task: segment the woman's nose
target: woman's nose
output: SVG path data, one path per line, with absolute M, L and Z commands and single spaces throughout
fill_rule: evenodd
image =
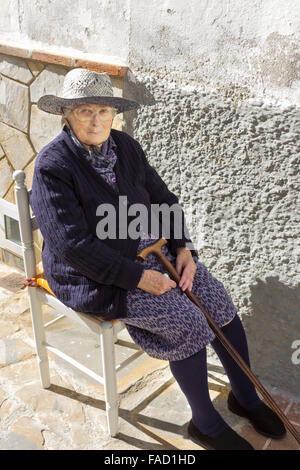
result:
M 92 123 L 93 125 L 97 125 L 101 124 L 101 122 L 100 117 L 98 113 L 95 113 L 92 118 Z

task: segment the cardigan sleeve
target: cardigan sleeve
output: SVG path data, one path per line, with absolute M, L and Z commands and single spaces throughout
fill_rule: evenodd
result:
M 192 255 L 198 258 L 198 254 L 190 238 L 189 232 L 186 224 L 184 212 L 179 204 L 179 200 L 177 196 L 169 190 L 166 184 L 152 165 L 150 165 L 144 152 L 138 142 L 139 151 L 144 165 L 145 173 L 145 185 L 147 190 L 150 195 L 151 204 L 161 204 L 165 203 L 171 207 L 173 204 L 177 204 L 181 212 L 181 230 L 174 230 L 174 215 L 171 211 L 170 226 L 170 237 L 167 242 L 170 249 L 173 255 L 176 256 L 177 252 L 175 251 L 180 247 L 185 247 L 188 243 L 191 248 Z M 180 239 L 178 236 L 178 231 L 181 235 Z
M 141 265 L 129 259 L 110 247 L 95 236 L 90 231 L 81 205 L 75 194 L 72 184 L 72 178 L 65 169 L 59 167 L 43 156 L 43 163 L 35 166 L 30 203 L 45 242 L 53 252 L 60 256 L 63 261 L 67 263 L 83 275 L 101 284 L 114 285 L 128 290 L 134 288 L 138 285 L 144 269 Z

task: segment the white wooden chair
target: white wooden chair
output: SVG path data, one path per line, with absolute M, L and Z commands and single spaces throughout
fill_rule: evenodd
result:
M 117 373 L 141 355 L 143 351 L 134 343 L 119 339 L 117 335 L 125 326 L 121 321 L 105 321 L 93 316 L 75 311 L 66 306 L 42 287 L 33 287 L 27 286 L 28 291 L 30 307 L 38 365 L 42 387 L 46 388 L 50 387 L 50 377 L 48 355 L 48 350 L 60 357 L 104 386 L 108 431 L 111 436 L 115 436 L 118 431 L 118 404 Z M 99 335 L 103 375 L 101 376 L 69 356 L 65 353 L 47 342 L 45 330 L 49 325 L 65 316 Z M 25 174 L 21 169 L 14 172 L 16 206 L 1 199 L 1 212 L 19 221 L 19 225 L 21 241 L 21 247 L 26 277 L 31 278 L 36 276 L 36 258 L 34 248 L 33 232 L 38 229 L 35 217 L 30 213 L 29 192 L 25 184 Z M 134 354 L 120 364 L 116 365 L 115 360 L 115 344 L 137 350 Z M 43 304 L 50 306 L 59 316 L 47 324 L 43 324 L 42 309 Z M 20 254 L 20 246 L 7 239 L 5 247 L 11 251 Z

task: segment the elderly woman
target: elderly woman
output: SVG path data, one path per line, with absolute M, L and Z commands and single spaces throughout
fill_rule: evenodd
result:
M 44 239 L 42 258 L 46 277 L 53 292 L 64 304 L 78 311 L 100 316 L 106 319 L 119 319 L 124 322 L 133 340 L 152 357 L 169 361 L 171 371 L 190 404 L 193 415 L 188 427 L 190 438 L 207 449 L 254 449 L 251 445 L 232 430 L 215 409 L 210 399 L 207 378 L 206 347 L 210 343 L 220 359 L 229 378 L 232 389 L 228 397 L 228 407 L 234 413 L 248 418 L 258 432 L 276 439 L 286 434 L 284 426 L 274 413 L 261 401 L 248 377 L 238 367 L 209 327 L 202 311 L 187 298 L 183 291 L 192 289 L 201 302 L 248 365 L 249 359 L 246 336 L 236 308 L 221 282 L 211 275 L 194 250 L 189 250 L 191 241 L 183 229 L 180 237 L 175 236 L 176 228 L 174 218 L 170 221 L 170 233 L 163 252 L 172 263 L 180 276 L 179 286 L 165 274 L 162 266 L 155 256 L 148 256 L 144 264 L 136 258 L 138 251 L 160 239 L 160 233 L 153 234 L 153 226 L 141 223 L 138 237 L 128 235 L 99 236 L 99 222 L 104 219 L 104 213 L 98 209 L 104 204 L 114 209 L 116 216 L 116 225 L 120 228 L 119 216 L 124 208 L 121 203 L 127 204 L 128 213 L 125 219 L 128 227 L 133 218 L 129 213 L 134 204 L 142 204 L 150 215 L 152 205 L 165 204 L 169 207 L 178 203 L 178 198 L 170 191 L 155 169 L 149 164 L 140 144 L 127 133 L 111 129 L 115 114 L 139 107 L 138 103 L 114 96 L 109 76 L 82 69 L 75 69 L 66 74 L 62 98 L 47 94 L 40 99 L 37 107 L 49 113 L 62 115 L 64 126 L 60 134 L 41 150 L 36 160 L 30 201 Z

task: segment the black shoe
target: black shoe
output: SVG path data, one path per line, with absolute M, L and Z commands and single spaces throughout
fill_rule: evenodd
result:
M 208 450 L 255 450 L 248 442 L 237 434 L 234 430 L 229 427 L 218 436 L 215 438 L 210 437 L 204 434 L 199 431 L 191 420 L 188 426 L 188 433 L 192 440 L 201 446 Z
M 252 410 L 247 410 L 240 405 L 236 399 L 231 390 L 227 401 L 229 410 L 236 414 L 236 415 L 248 418 L 251 423 L 256 431 L 264 436 L 269 437 L 275 439 L 279 439 L 285 436 L 286 432 L 284 425 L 277 415 L 265 404 L 263 402 Z

